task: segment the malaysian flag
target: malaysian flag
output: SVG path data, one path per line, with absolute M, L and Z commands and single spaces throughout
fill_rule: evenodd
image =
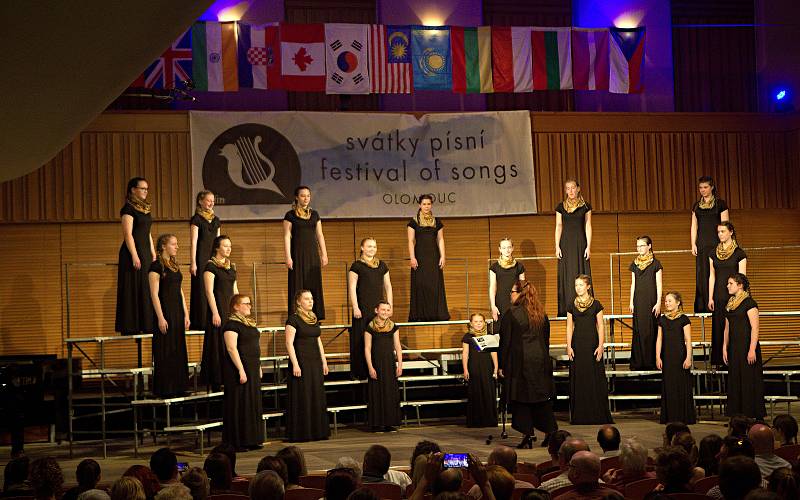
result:
M 403 26 L 370 25 L 369 36 L 369 71 L 371 82 L 370 93 L 412 93 L 412 79 L 410 35 L 410 26 Z
M 133 82 L 132 87 L 139 87 L 165 89 L 171 89 L 176 87 L 176 82 L 192 80 L 192 55 L 191 28 L 180 36 L 159 58 L 149 65 L 139 77 Z

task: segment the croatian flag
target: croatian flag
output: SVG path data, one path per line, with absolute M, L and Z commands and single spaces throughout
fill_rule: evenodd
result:
M 623 28 L 610 28 L 610 40 L 609 47 L 610 73 L 609 92 L 614 93 L 639 93 L 643 91 L 643 70 L 645 43 L 645 27 L 627 29 Z
M 609 32 L 607 28 L 595 29 L 572 28 L 572 54 L 573 82 L 575 90 L 608 90 L 609 84 Z
M 323 24 L 280 24 L 280 52 L 282 85 L 286 90 L 295 91 L 325 91 L 326 86 L 325 41 L 325 30 Z
M 280 89 L 280 50 L 278 32 L 279 28 L 277 23 L 255 26 L 238 23 L 238 57 L 239 85 L 244 88 L 267 89 Z

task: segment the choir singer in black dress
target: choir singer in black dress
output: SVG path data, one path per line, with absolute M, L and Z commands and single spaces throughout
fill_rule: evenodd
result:
M 729 210 L 725 201 L 717 196 L 716 187 L 713 179 L 708 176 L 698 178 L 698 187 L 700 198 L 692 208 L 691 231 L 691 250 L 696 259 L 696 288 L 694 306 L 694 313 L 709 312 L 708 305 L 709 290 L 708 286 L 710 269 L 708 260 L 718 243 L 717 226 L 721 223 L 729 220 Z
M 669 422 L 681 422 L 687 424 L 696 424 L 696 415 L 693 397 L 693 379 L 691 373 L 692 363 L 691 324 L 689 318 L 684 314 L 681 295 L 677 292 L 671 291 L 666 294 L 664 301 L 665 310 L 663 315 L 659 318 L 658 334 L 656 342 L 656 360 L 657 368 L 662 371 L 662 391 L 660 421 L 663 425 Z
M 392 310 L 392 305 L 382 300 L 376 307 L 374 317 L 371 322 L 367 325 L 364 337 L 365 351 L 365 356 L 369 373 L 368 390 L 368 422 L 373 432 L 384 431 L 390 432 L 400 425 L 400 397 L 398 379 L 402 374 L 402 348 L 399 338 L 399 327 L 391 320 Z
M 480 313 L 472 313 L 467 332 L 462 339 L 462 362 L 464 378 L 468 385 L 467 420 L 467 427 L 496 427 L 498 423 L 496 381 L 498 374 L 498 356 L 496 351 L 480 350 L 474 340 L 487 334 L 487 327 L 485 317 Z
M 190 268 L 191 280 L 190 307 L 190 320 L 191 328 L 198 330 L 206 330 L 208 318 L 207 313 L 208 305 L 205 290 L 203 275 L 206 263 L 212 256 L 212 247 L 214 239 L 220 235 L 221 220 L 214 214 L 215 196 L 212 191 L 200 191 L 196 198 L 196 213 L 190 220 L 191 256 Z
M 203 276 L 208 306 L 208 320 L 203 342 L 203 349 L 201 367 L 201 379 L 215 392 L 219 390 L 223 380 L 222 367 L 225 349 L 222 327 L 230 313 L 229 305 L 233 295 L 238 294 L 236 266 L 230 260 L 232 245 L 231 241 L 225 234 L 215 238 L 212 246 L 213 256 L 205 265 Z
M 445 249 L 443 223 L 432 214 L 433 197 L 427 193 L 419 196 L 419 208 L 416 215 L 407 225 L 407 235 L 411 274 L 409 316 L 409 322 L 442 321 L 450 319 L 446 298 L 443 271 L 445 264 Z
M 729 298 L 729 293 L 727 288 L 728 278 L 736 273 L 747 274 L 747 256 L 744 250 L 738 246 L 735 229 L 730 221 L 720 223 L 717 227 L 717 231 L 719 242 L 715 250 L 710 253 L 709 262 L 710 273 L 708 291 L 709 289 L 708 308 L 712 313 L 712 343 L 710 359 L 712 365 L 719 366 L 723 363 L 723 351 L 722 346 L 726 315 L 725 307 Z
M 656 368 L 656 353 L 657 319 L 661 311 L 662 278 L 663 269 L 659 260 L 654 257 L 652 249 L 652 239 L 648 236 L 644 235 L 637 238 L 636 242 L 638 254 L 629 267 L 631 274 L 630 302 L 629 309 L 633 316 L 633 324 L 632 345 L 630 363 L 630 370 L 652 370 Z
M 231 312 L 223 328 L 226 353 L 223 371 L 224 381 L 223 441 L 240 451 L 260 449 L 264 440 L 262 420 L 260 345 L 259 341 L 260 333 L 256 326 L 256 320 L 249 315 L 253 304 L 249 295 L 236 293 L 231 299 L 229 306 Z
M 534 429 L 538 429 L 546 434 L 544 441 L 548 441 L 549 434 L 558 428 L 553 412 L 553 405 L 556 395 L 553 380 L 553 366 L 549 355 L 550 323 L 534 286 L 529 281 L 521 280 L 515 283 L 511 290 L 511 306 L 503 316 L 502 323 L 500 327 L 501 335 L 499 358 L 499 376 L 503 377 L 505 400 L 512 411 L 512 427 L 525 435 L 518 448 L 532 448 Z
M 283 222 L 285 259 L 288 272 L 288 315 L 294 314 L 294 299 L 298 290 L 309 290 L 314 298 L 314 312 L 319 321 L 325 319 L 322 278 L 322 268 L 328 264 L 327 249 L 319 213 L 310 207 L 311 191 L 308 186 L 300 186 L 295 189 L 295 201 L 292 205 L 292 209 L 286 213 Z
M 567 315 L 567 309 L 572 303 L 575 296 L 574 287 L 574 279 L 579 275 L 591 275 L 590 263 L 592 236 L 592 207 L 585 201 L 580 193 L 580 186 L 576 180 L 567 180 L 564 185 L 565 193 L 565 199 L 556 208 L 555 240 L 556 256 L 559 260 L 558 265 L 558 316 L 562 317 Z
M 507 237 L 500 240 L 499 245 L 499 258 L 489 266 L 489 295 L 492 318 L 499 326 L 502 314 L 510 307 L 510 291 L 516 281 L 525 280 L 525 267 L 513 257 L 514 246 L 512 240 Z

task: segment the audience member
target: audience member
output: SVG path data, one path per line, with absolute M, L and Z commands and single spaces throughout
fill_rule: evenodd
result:
M 189 488 L 193 500 L 206 500 L 210 494 L 210 483 L 207 474 L 202 468 L 197 467 L 193 467 L 182 474 L 181 479 L 182 484 Z
M 698 450 L 698 460 L 697 465 L 704 470 L 705 476 L 718 475 L 719 456 L 723 441 L 719 435 L 715 434 L 710 434 L 701 439 Z
M 747 437 L 748 430 L 753 423 L 753 420 L 748 416 L 740 414 L 737 414 L 730 417 L 728 424 L 728 435 L 741 438 Z
M 648 449 L 635 438 L 628 438 L 623 441 L 620 448 L 620 462 L 621 468 L 608 470 L 603 477 L 604 482 L 619 486 L 623 486 L 629 483 L 643 479 L 654 478 L 656 474 L 647 471 L 647 463 Z
M 4 476 L 3 493 L 2 498 L 7 498 L 23 496 L 33 496 L 33 491 L 28 482 L 29 470 L 30 462 L 27 456 L 22 456 L 11 460 L 6 465 L 4 471 Z
M 690 481 L 692 477 L 692 466 L 688 455 L 683 448 L 675 446 L 672 446 L 661 449 L 656 459 L 656 476 L 663 487 L 662 491 L 667 494 L 678 493 L 691 493 Z
M 243 479 L 243 477 L 238 475 L 236 471 L 237 456 L 235 447 L 230 444 L 226 443 L 221 443 L 213 448 L 210 453 L 221 453 L 227 456 L 231 465 L 231 473 L 233 479 Z
M 749 492 L 744 498 L 744 500 L 782 500 L 780 496 L 773 492 L 766 490 L 762 488 L 758 488 Z
M 463 475 L 460 469 L 456 468 L 448 468 L 440 471 L 431 486 L 431 492 L 434 497 L 443 492 L 458 492 L 461 488 L 463 480 Z
M 91 489 L 81 493 L 77 498 L 77 500 L 110 500 L 110 496 L 105 490 L 97 489 Z
M 420 455 L 416 457 L 414 464 L 412 468 L 412 483 L 415 488 L 419 485 L 421 480 L 424 476 L 425 471 L 429 458 L 432 455 L 428 454 L 426 455 Z
M 55 458 L 51 457 L 43 457 L 30 462 L 29 479 L 36 500 L 53 500 L 61 496 L 64 481 L 63 472 Z
M 347 500 L 380 500 L 377 494 L 373 491 L 365 487 L 361 487 L 356 490 L 350 494 L 347 498 Z
M 443 498 L 457 498 L 452 495 L 464 495 L 458 492 L 461 485 L 461 473 L 459 469 L 442 469 L 444 454 L 436 453 L 428 456 L 425 472 L 414 491 L 410 500 L 422 500 L 430 485 L 434 499 Z M 484 500 L 495 500 L 495 496 L 489 483 L 486 471 L 481 463 L 472 455 L 468 455 L 468 468 L 472 478 L 480 488 Z
M 798 487 L 798 480 L 793 473 L 791 469 L 787 468 L 778 468 L 772 472 L 768 478 L 768 489 L 778 495 L 783 500 L 789 500 L 800 499 L 800 487 Z
M 328 471 L 325 481 L 325 500 L 344 500 L 354 491 L 359 487 L 359 482 L 356 477 L 355 471 L 350 468 L 335 468 Z
M 590 451 L 578 451 L 572 457 L 569 463 L 569 480 L 574 485 L 574 489 L 555 498 L 555 500 L 594 500 L 601 499 L 614 491 L 599 482 L 601 469 L 600 458 Z
M 250 481 L 249 492 L 249 496 L 251 500 L 283 500 L 285 495 L 285 484 L 276 471 L 272 470 L 262 470 Z
M 266 470 L 271 470 L 277 473 L 285 485 L 288 483 L 288 471 L 286 463 L 281 459 L 275 456 L 265 456 L 258 462 L 256 473 Z M 336 467 L 339 467 L 338 463 Z
M 723 500 L 743 500 L 749 492 L 760 487 L 762 479 L 760 471 L 754 460 L 748 457 L 742 456 L 735 456 L 724 459 L 720 466 L 720 482 L 719 487 Z
M 551 500 L 550 492 L 546 490 L 540 488 L 536 488 L 526 492 L 522 495 L 521 500 Z M 553 435 L 551 433 L 551 440 Z
M 92 459 L 83 459 L 78 465 L 76 469 L 76 479 L 78 484 L 66 491 L 62 497 L 62 500 L 77 500 L 78 496 L 82 493 L 95 488 L 101 477 L 101 469 L 99 463 Z
M 494 448 L 490 454 L 487 461 L 488 466 L 496 465 L 501 467 L 507 471 L 512 477 L 516 473 L 518 457 L 516 451 L 512 448 L 500 445 Z M 480 489 L 477 485 L 473 485 L 467 495 L 476 500 L 480 500 L 481 496 Z M 532 484 L 528 482 L 514 479 L 514 488 L 533 488 Z M 498 497 L 496 490 L 494 495 Z
M 232 493 L 231 489 L 232 479 L 232 471 L 228 457 L 221 453 L 211 453 L 206 459 L 203 467 L 210 481 L 210 493 L 211 495 Z
M 697 481 L 705 477 L 705 470 L 697 466 L 699 452 L 695 440 L 691 433 L 680 432 L 673 437 L 672 445 L 681 448 L 686 452 L 692 467 L 692 475 L 690 481 L 690 485 L 692 485 Z
M 604 425 L 598 430 L 597 437 L 597 441 L 603 451 L 601 459 L 609 457 L 618 456 L 620 452 L 621 435 L 618 429 L 612 425 Z
M 110 487 L 109 494 L 111 500 L 145 500 L 145 492 L 141 482 L 133 476 L 123 476 L 115 481 Z
M 384 478 L 389 469 L 391 461 L 391 455 L 388 449 L 381 445 L 371 445 L 365 453 L 363 458 L 362 475 L 362 483 L 390 483 L 392 482 Z
M 753 446 L 748 438 L 740 438 L 728 435 L 724 437 L 722 446 L 718 455 L 720 465 L 725 459 L 733 457 L 746 457 L 752 459 L 756 458 Z M 723 495 L 718 484 L 705 493 L 711 497 L 717 499 L 722 499 Z M 764 480 L 761 485 L 766 486 L 766 482 Z
M 143 465 L 133 465 L 126 470 L 123 474 L 123 476 L 132 477 L 136 478 L 142 484 L 146 499 L 152 500 L 161 488 L 162 487 L 158 478 L 151 469 Z
M 161 489 L 156 496 L 156 500 L 193 500 L 190 489 L 182 484 L 178 483 L 176 484 L 172 484 Z
M 300 488 L 299 479 L 302 476 L 307 475 L 307 471 L 304 456 L 302 450 L 296 446 L 288 446 L 278 451 L 276 457 L 284 461 L 287 468 L 288 481 L 285 486 L 285 490 Z
M 562 487 L 572 485 L 568 473 L 568 466 L 574 454 L 579 451 L 589 451 L 589 447 L 583 439 L 570 437 L 562 445 L 559 451 L 559 465 L 563 472 L 559 475 L 540 484 L 540 488 L 550 492 Z
M 540 476 L 560 469 L 559 462 L 559 451 L 561 446 L 572 434 L 568 431 L 560 429 L 550 434 L 550 438 L 547 446 L 549 455 L 551 459 L 551 466 L 546 468 L 537 468 L 537 472 Z
M 505 468 L 500 465 L 489 465 L 485 468 L 488 481 L 490 485 L 496 500 L 511 500 L 515 487 L 515 480 L 512 474 Z M 470 498 L 474 498 L 470 494 Z
M 788 414 L 781 414 L 774 417 L 773 422 L 773 431 L 777 445 L 780 446 L 784 446 L 798 443 L 797 442 L 798 428 L 798 424 L 794 417 Z
M 452 491 L 447 491 L 433 497 L 433 500 L 470 500 L 470 498 L 465 494 L 459 491 L 451 492 Z
M 412 453 L 410 460 L 410 465 L 412 472 L 414 469 L 415 462 L 418 456 L 423 455 L 427 455 L 442 452 L 438 444 L 432 441 L 424 440 L 417 443 Z
M 153 453 L 150 459 L 150 468 L 157 478 L 162 486 L 178 483 L 178 479 L 177 456 L 168 448 L 161 448 Z
M 671 446 L 672 440 L 675 434 L 682 432 L 687 432 L 691 433 L 690 428 L 685 424 L 681 422 L 671 422 L 666 424 L 665 425 L 663 436 L 663 447 Z
M 358 461 L 351 457 L 347 456 L 343 456 L 338 459 L 336 464 L 334 468 L 338 469 L 342 469 L 347 468 L 352 469 L 355 475 L 357 482 L 361 484 L 362 473 L 363 475 L 362 465 Z M 403 488 L 403 492 L 405 487 L 401 486 Z M 410 478 L 409 483 L 410 485 Z
M 767 478 L 774 470 L 785 467 L 790 468 L 791 464 L 774 453 L 774 449 L 775 441 L 773 432 L 767 425 L 761 424 L 755 424 L 748 430 L 748 437 L 752 443 L 755 453 L 755 461 L 759 468 L 763 478 Z

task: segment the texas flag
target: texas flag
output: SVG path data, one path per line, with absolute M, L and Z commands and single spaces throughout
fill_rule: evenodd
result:
M 323 24 L 280 24 L 280 54 L 282 87 L 291 91 L 325 91 L 326 86 L 325 43 L 325 29 Z

